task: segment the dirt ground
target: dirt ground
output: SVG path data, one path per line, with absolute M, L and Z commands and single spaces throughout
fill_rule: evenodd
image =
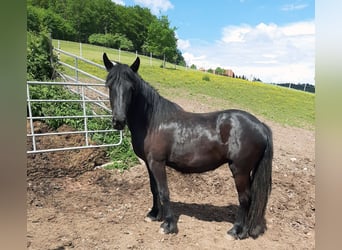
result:
M 27 249 L 34 249 L 195 249 L 315 249 L 315 152 L 315 136 L 313 131 L 309 130 L 282 126 L 278 124 L 267 121 L 273 131 L 274 141 L 273 186 L 267 209 L 266 216 L 268 229 L 265 234 L 257 239 L 235 240 L 228 237 L 226 233 L 233 225 L 238 203 L 236 191 L 232 176 L 227 166 L 223 166 L 214 171 L 202 174 L 181 174 L 171 169 L 167 172 L 173 210 L 178 220 L 178 234 L 166 235 L 159 233 L 160 222 L 146 222 L 144 218 L 152 204 L 147 171 L 144 165 L 139 165 L 123 172 L 106 170 L 96 167 L 108 162 L 103 149 L 89 149 L 48 153 L 30 154 L 27 158 Z M 47 147 L 69 143 L 75 145 L 79 144 L 83 138 L 67 136 L 57 136 L 51 139 L 40 140 L 39 145 Z M 188 110 L 202 112 L 214 109 L 211 105 L 176 97 L 175 100 Z M 36 129 L 43 132 L 50 129 L 44 124 L 36 121 Z M 69 130 L 65 125 L 58 130 Z

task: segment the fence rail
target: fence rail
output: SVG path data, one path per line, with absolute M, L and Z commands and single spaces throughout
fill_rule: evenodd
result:
M 118 131 L 113 129 L 101 129 L 91 130 L 88 126 L 88 121 L 91 119 L 111 119 L 111 111 L 108 104 L 109 104 L 108 93 L 105 88 L 104 80 L 79 69 L 78 66 L 78 61 L 82 61 L 93 66 L 105 69 L 105 67 L 85 59 L 59 49 L 54 49 L 58 53 L 62 53 L 75 59 L 75 65 L 70 65 L 62 62 L 58 62 L 65 67 L 72 69 L 75 73 L 75 78 L 69 75 L 61 74 L 62 78 L 65 79 L 65 82 L 50 82 L 28 81 L 27 84 L 27 106 L 28 112 L 27 116 L 28 124 L 28 130 L 27 137 L 32 141 L 31 149 L 27 150 L 27 153 L 38 153 L 77 149 L 92 148 L 114 146 L 120 145 L 122 142 L 122 131 Z M 35 121 L 50 119 L 82 119 L 83 129 L 77 131 L 51 132 L 40 133 L 36 131 L 35 125 Z M 79 103 L 82 108 L 82 115 L 61 115 L 59 114 L 47 116 L 34 116 L 32 110 L 32 106 L 38 103 L 42 104 L 51 103 L 56 103 L 56 105 L 62 103 Z M 30 87 L 35 85 L 56 86 L 62 86 L 74 93 L 80 98 L 78 99 L 74 98 L 70 99 L 33 99 L 30 91 Z M 44 137 L 50 137 L 52 141 L 54 136 L 76 135 L 77 134 L 84 136 L 84 145 L 66 146 L 66 145 L 59 148 L 42 148 L 42 145 L 39 145 L 39 138 Z M 117 142 L 111 143 L 105 143 L 101 144 L 92 142 L 92 136 L 96 134 L 103 134 L 105 133 L 116 133 Z M 79 73 L 84 75 L 99 83 L 90 83 L 80 82 L 78 77 Z M 89 113 L 89 108 L 90 104 L 93 108 L 90 115 Z

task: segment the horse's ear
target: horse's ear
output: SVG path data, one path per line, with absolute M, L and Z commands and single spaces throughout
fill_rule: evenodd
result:
M 109 59 L 106 54 L 105 52 L 103 55 L 103 61 L 107 71 L 110 71 L 113 66 L 113 64 Z
M 131 66 L 131 69 L 135 72 L 137 72 L 139 68 L 140 64 L 140 59 L 138 56 L 135 61 Z

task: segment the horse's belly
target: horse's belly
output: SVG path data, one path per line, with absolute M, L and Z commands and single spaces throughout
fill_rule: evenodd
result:
M 218 150 L 212 150 L 208 149 L 206 150 L 202 150 L 199 148 L 191 150 L 182 150 L 184 151 L 177 150 L 173 152 L 170 156 L 168 162 L 167 160 L 167 165 L 181 172 L 190 173 L 197 173 L 209 171 L 215 169 L 220 166 L 227 161 L 225 154 L 223 154 Z

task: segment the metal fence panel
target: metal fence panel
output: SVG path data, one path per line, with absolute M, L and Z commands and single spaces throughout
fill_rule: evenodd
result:
M 29 132 L 26 136 L 32 140 L 32 149 L 27 151 L 27 153 L 49 152 L 65 150 L 100 147 L 115 146 L 120 145 L 122 141 L 122 132 L 112 129 L 89 129 L 88 124 L 88 120 L 94 118 L 111 119 L 110 109 L 107 106 L 109 102 L 108 97 L 96 95 L 96 98 L 92 99 L 85 96 L 85 90 L 96 86 L 96 89 L 105 88 L 103 84 L 59 82 L 45 82 L 27 81 L 27 104 L 28 112 L 27 119 L 29 123 Z M 82 95 L 80 95 L 80 99 L 49 99 L 51 100 L 43 99 L 35 99 L 31 97 L 30 90 L 30 86 L 34 85 L 42 85 L 49 86 L 58 85 L 70 88 L 80 87 Z M 71 116 L 72 115 L 33 116 L 32 112 L 32 106 L 36 103 L 69 103 L 71 102 L 80 103 L 84 114 Z M 84 130 L 72 131 L 39 133 L 35 132 L 34 121 L 41 120 L 47 120 L 50 119 L 83 119 Z M 82 134 L 85 138 L 83 146 L 68 146 L 60 148 L 52 148 L 46 149 L 37 147 L 37 138 L 46 136 L 71 135 L 74 134 Z M 118 141 L 111 143 L 95 144 L 91 138 L 96 133 L 118 133 Z M 93 111 L 91 115 L 87 110 L 87 104 L 93 104 L 98 106 L 102 110 L 102 114 L 98 114 Z
M 27 84 L 27 108 L 28 112 L 27 116 L 29 131 L 27 134 L 28 139 L 31 140 L 32 146 L 30 150 L 27 150 L 27 153 L 51 152 L 65 150 L 102 147 L 115 146 L 122 144 L 122 131 L 118 131 L 113 129 L 90 129 L 87 122 L 91 119 L 111 119 L 111 110 L 109 107 L 108 93 L 104 84 L 104 80 L 98 77 L 92 75 L 78 68 L 78 61 L 80 60 L 86 63 L 105 70 L 104 66 L 103 66 L 59 49 L 53 49 L 56 51 L 71 57 L 76 61 L 74 66 L 65 63 L 59 62 L 64 67 L 71 69 L 75 72 L 75 78 L 71 76 L 63 74 L 60 74 L 67 82 L 50 82 L 28 81 Z M 83 129 L 77 131 L 51 132 L 42 133 L 35 131 L 34 122 L 40 120 L 45 121 L 49 119 L 81 119 L 83 124 Z M 59 104 L 64 103 L 78 103 L 82 108 L 82 114 L 74 115 L 61 115 L 59 114 L 46 116 L 32 115 L 32 106 L 38 103 L 40 104 L 53 103 Z M 30 91 L 30 87 L 35 85 L 56 86 L 62 86 L 66 88 L 71 92 L 75 93 L 80 98 L 66 99 L 38 99 L 32 98 Z M 58 148 L 41 148 L 37 143 L 39 137 L 48 137 L 69 135 L 79 134 L 84 136 L 84 145 L 80 146 L 65 146 Z M 91 138 L 96 134 L 104 134 L 107 133 L 115 133 L 117 140 L 113 143 L 108 143 L 96 144 Z M 79 82 L 79 73 L 91 79 L 90 81 L 95 81 L 100 83 L 91 83 Z M 91 114 L 89 114 L 89 107 L 90 105 L 97 108 L 92 110 Z

